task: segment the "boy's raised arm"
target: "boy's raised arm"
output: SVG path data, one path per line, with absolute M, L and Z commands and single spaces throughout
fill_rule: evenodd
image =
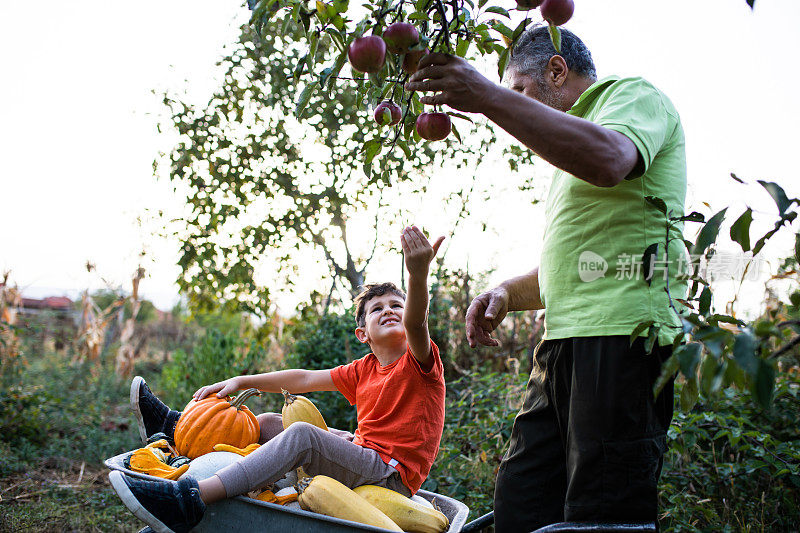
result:
M 429 298 L 428 289 L 428 279 L 429 267 L 443 240 L 443 236 L 439 237 L 432 246 L 420 229 L 415 226 L 404 228 L 401 237 L 401 242 L 405 258 L 406 267 L 409 273 L 408 291 L 403 316 L 403 324 L 406 331 L 407 341 L 411 352 L 425 370 L 429 368 L 431 355 L 430 344 L 430 338 L 427 319 Z

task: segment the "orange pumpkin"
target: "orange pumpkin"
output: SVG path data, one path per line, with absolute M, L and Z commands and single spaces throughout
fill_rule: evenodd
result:
M 181 415 L 175 428 L 174 437 L 176 448 L 180 454 L 192 459 L 211 452 L 215 444 L 226 444 L 239 448 L 244 448 L 258 441 L 260 434 L 259 424 L 255 416 L 243 403 L 251 396 L 260 394 L 257 388 L 244 390 L 235 398 L 218 398 L 215 394 L 198 401 L 191 400 Z

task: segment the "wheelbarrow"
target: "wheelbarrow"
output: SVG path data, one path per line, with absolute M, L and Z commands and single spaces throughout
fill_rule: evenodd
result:
M 194 528 L 194 532 L 200 533 L 230 530 L 243 533 L 262 533 L 276 527 L 287 527 L 295 531 L 306 533 L 351 533 L 359 531 L 384 532 L 388 530 L 363 524 L 253 499 L 245 496 L 238 496 L 208 505 L 202 521 Z M 435 504 L 447 517 L 450 523 L 447 533 L 477 533 L 495 522 L 492 511 L 468 523 L 469 508 L 458 500 L 439 494 L 419 489 L 417 495 Z M 531 533 L 656 533 L 655 523 L 638 523 L 564 522 L 546 526 Z M 105 464 L 108 468 L 121 471 L 128 475 L 144 479 L 157 480 L 162 479 L 130 470 L 124 466 L 124 460 L 133 452 L 128 452 L 106 459 Z M 151 533 L 150 527 L 146 527 L 138 533 Z
M 385 529 L 327 516 L 299 509 L 295 509 L 242 496 L 237 496 L 208 505 L 202 520 L 192 531 L 199 533 L 226 531 L 235 531 L 239 533 L 260 533 L 283 530 L 307 533 L 351 533 L 360 531 L 375 532 L 385 532 Z M 466 523 L 469 511 L 465 504 L 449 497 L 419 489 L 417 495 L 435 504 L 451 523 L 447 533 L 460 533 Z M 107 459 L 104 463 L 107 467 L 137 478 L 163 481 L 162 479 L 130 470 L 124 466 L 124 460 L 133 452 L 127 452 Z M 150 531 L 148 527 L 141 531 Z

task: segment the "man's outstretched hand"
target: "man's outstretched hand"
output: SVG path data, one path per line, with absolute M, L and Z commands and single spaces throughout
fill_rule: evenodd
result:
M 472 65 L 462 58 L 440 53 L 432 53 L 425 56 L 420 60 L 418 70 L 409 79 L 405 86 L 407 90 L 439 93 L 421 97 L 420 101 L 424 104 L 431 105 L 440 105 L 445 104 L 457 110 L 468 112 L 483 112 L 497 86 L 477 71 Z
M 479 343 L 486 346 L 496 346 L 500 344 L 491 334 L 505 317 L 508 311 L 508 293 L 505 289 L 498 287 L 480 295 L 473 300 L 466 313 L 466 335 L 470 347 L 475 348 Z

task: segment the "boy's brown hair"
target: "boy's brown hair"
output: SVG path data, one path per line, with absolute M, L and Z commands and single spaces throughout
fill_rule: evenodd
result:
M 406 294 L 392 282 L 386 282 L 382 283 L 366 284 L 362 292 L 355 297 L 354 302 L 356 307 L 355 312 L 355 318 L 358 327 L 364 327 L 366 322 L 365 318 L 366 314 L 366 304 L 373 298 L 389 293 L 399 296 L 405 300 Z

